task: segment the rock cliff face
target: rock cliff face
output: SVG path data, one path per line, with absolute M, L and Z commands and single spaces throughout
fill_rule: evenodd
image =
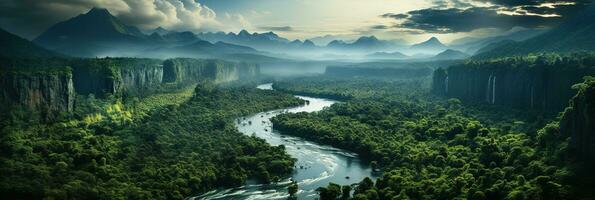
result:
M 590 77 L 586 79 L 584 83 L 576 85 L 575 88 L 578 89 L 578 94 L 571 99 L 569 107 L 565 111 L 560 122 L 560 132 L 566 136 L 570 136 L 570 141 L 569 146 L 574 156 L 575 155 L 581 160 L 591 165 L 595 164 L 595 78 Z
M 105 59 L 39 60 L 6 62 L 0 65 L 0 102 L 8 107 L 21 105 L 34 110 L 41 111 L 43 115 L 50 118 L 60 112 L 68 112 L 73 110 L 76 94 L 85 95 L 93 94 L 97 97 L 104 97 L 110 94 L 117 96 L 132 96 L 143 95 L 157 90 L 164 84 L 190 84 L 205 80 L 212 81 L 217 84 L 243 79 L 255 78 L 260 72 L 259 66 L 255 64 L 230 62 L 218 60 L 172 59 L 164 62 L 160 60 L 127 58 L 103 58 Z M 53 67 L 55 66 L 73 66 L 71 67 Z M 32 64 L 36 66 L 26 67 Z M 28 70 L 22 70 L 25 66 Z
M 260 70 L 259 66 L 255 64 L 241 63 L 237 63 L 218 60 L 203 60 L 179 58 L 177 59 L 172 59 L 166 60 L 163 64 L 163 83 L 191 83 L 203 80 L 210 80 L 219 83 L 229 82 L 242 79 L 248 79 L 253 78 L 259 74 Z
M 52 119 L 58 112 L 72 111 L 74 106 L 75 94 L 72 77 L 72 74 L 67 72 L 63 73 L 44 73 L 40 72 L 36 73 L 4 72 L 0 74 L 0 103 L 7 106 L 23 106 L 29 109 L 39 111 L 47 119 Z
M 74 78 L 74 82 L 77 93 L 85 95 L 92 94 L 96 96 L 101 97 L 108 93 L 118 95 L 134 95 L 150 91 L 155 89 L 161 84 L 163 76 L 163 68 L 160 60 L 150 59 L 116 58 L 110 58 L 108 59 L 85 59 L 72 61 Z
M 439 69 L 435 71 L 433 79 L 433 90 L 435 94 L 458 98 L 464 101 L 470 102 L 509 106 L 514 108 L 538 110 L 555 113 L 560 112 L 567 104 L 569 99 L 574 95 L 571 86 L 582 81 L 583 76 L 595 74 L 595 69 L 590 60 L 566 60 L 562 58 L 547 61 L 542 58 L 525 58 L 521 59 L 507 59 L 495 61 L 473 62 L 448 67 L 445 73 Z
M 128 68 L 124 68 L 120 69 L 121 80 L 122 86 L 122 91 L 124 94 L 133 95 L 146 92 L 149 92 L 158 88 L 162 84 L 163 76 L 163 64 L 153 64 L 140 67 Z

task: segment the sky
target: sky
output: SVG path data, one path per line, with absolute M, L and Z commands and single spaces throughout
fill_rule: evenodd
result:
M 372 35 L 389 40 L 405 40 L 409 42 L 418 42 L 434 36 L 446 42 L 463 37 L 479 37 L 505 33 L 508 31 L 529 28 L 546 28 L 554 26 L 577 12 L 591 1 L 589 0 L 411 0 L 42 0 L 0 0 L 0 28 L 12 32 L 28 39 L 33 39 L 54 24 L 86 12 L 93 7 L 107 8 L 110 12 L 126 23 L 148 31 L 159 26 L 172 30 L 197 32 L 212 31 L 238 32 L 243 29 L 253 32 L 265 32 L 272 31 L 289 39 L 305 39 L 329 35 L 328 38 L 353 39 L 361 36 Z

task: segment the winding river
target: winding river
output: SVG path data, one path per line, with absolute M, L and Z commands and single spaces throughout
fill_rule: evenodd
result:
M 316 112 L 338 102 L 333 100 L 301 96 L 296 97 L 309 101 L 309 104 L 291 108 L 268 111 L 240 118 L 236 122 L 236 126 L 239 131 L 247 135 L 255 135 L 266 140 L 270 145 L 284 145 L 288 154 L 297 159 L 296 165 L 293 174 L 280 182 L 268 184 L 260 184 L 250 181 L 245 185 L 237 188 L 215 190 L 190 199 L 288 199 L 287 185 L 293 180 L 297 181 L 299 189 L 297 195 L 298 199 L 314 199 L 318 197 L 316 190 L 318 187 L 327 186 L 329 182 L 345 185 L 355 183 L 360 181 L 365 177 L 376 178 L 372 170 L 367 163 L 359 159 L 356 154 L 343 150 L 324 145 L 317 144 L 300 138 L 284 135 L 277 131 L 272 129 L 271 118 L 285 112 Z M 272 90 L 272 83 L 257 86 L 259 89 L 268 90 Z

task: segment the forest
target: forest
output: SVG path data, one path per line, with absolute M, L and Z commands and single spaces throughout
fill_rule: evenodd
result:
M 28 111 L 16 109 L 2 115 L 0 123 L 0 175 L 0 197 L 14 199 L 183 199 L 215 188 L 242 185 L 248 178 L 269 182 L 291 173 L 295 160 L 287 155 L 283 146 L 271 146 L 261 139 L 243 135 L 236 130 L 232 122 L 237 117 L 253 112 L 299 105 L 304 102 L 289 95 L 278 92 L 257 90 L 246 86 L 231 86 L 225 87 L 205 81 L 196 87 L 192 86 L 179 90 L 156 94 L 143 98 L 117 98 L 112 95 L 105 98 L 97 98 L 93 95 L 78 95 L 74 112 L 64 115 L 54 123 L 44 123 L 38 118 L 32 117 Z
M 536 199 L 574 199 L 591 198 L 594 194 L 586 188 L 593 186 L 592 171 L 586 170 L 590 166 L 572 156 L 574 152 L 568 142 L 569 135 L 560 133 L 560 117 L 549 117 L 534 113 L 529 113 L 504 107 L 463 105 L 459 99 L 437 97 L 430 94 L 426 84 L 411 80 L 345 79 L 326 79 L 318 77 L 275 82 L 278 90 L 317 95 L 324 97 L 340 96 L 345 101 L 320 112 L 308 113 L 283 114 L 273 119 L 274 128 L 290 134 L 353 151 L 368 159 L 373 167 L 383 171 L 383 176 L 375 182 L 369 179 L 362 180 L 354 187 L 348 185 L 342 186 L 332 183 L 327 187 L 319 188 L 320 199 Z M 585 82 L 575 87 L 580 95 L 593 90 L 593 78 L 587 78 Z
M 130 199 L 185 200 L 559 200 L 595 200 L 595 0 L 389 0 L 344 1 L 332 0 L 257 0 L 0 0 L 0 199 L 33 200 Z

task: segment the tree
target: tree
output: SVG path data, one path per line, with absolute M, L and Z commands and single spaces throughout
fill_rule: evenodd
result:
M 295 195 L 298 191 L 298 185 L 296 181 L 292 181 L 290 185 L 288 187 L 288 192 L 290 196 L 290 197 L 294 197 Z

